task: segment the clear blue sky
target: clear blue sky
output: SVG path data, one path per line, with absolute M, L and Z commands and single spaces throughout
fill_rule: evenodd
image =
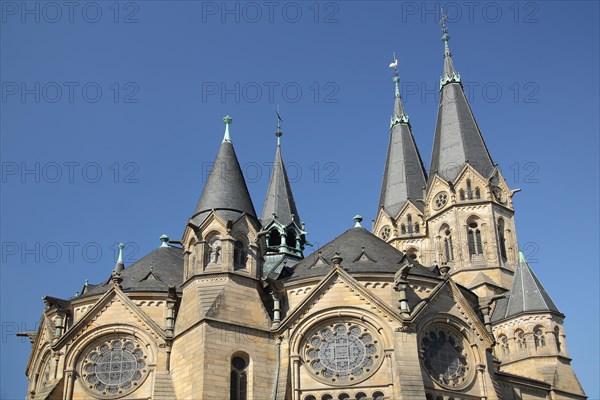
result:
M 354 214 L 363 214 L 366 223 L 375 217 L 393 106 L 393 86 L 388 65 L 396 51 L 405 103 L 420 150 L 427 164 L 431 155 L 443 51 L 435 15 L 443 2 L 276 2 L 270 7 L 261 2 L 233 3 L 185 1 L 79 2 L 72 6 L 51 2 L 1 1 L 0 78 L 2 188 L 1 193 L 1 399 L 24 398 L 26 389 L 25 369 L 30 350 L 29 342 L 13 335 L 16 330 L 37 330 L 45 295 L 68 298 L 81 288 L 85 279 L 94 284 L 108 277 L 115 261 L 115 243 L 127 242 L 126 265 L 157 247 L 162 233 L 179 238 L 200 194 L 204 179 L 222 139 L 224 114 L 233 116 L 232 137 L 258 213 L 261 209 L 275 150 L 275 111 L 278 103 L 284 120 L 282 146 L 298 207 L 312 243 L 324 244 L 351 226 Z M 522 188 L 515 201 L 518 239 L 534 270 L 566 317 L 566 334 L 574 367 L 590 399 L 600 399 L 598 379 L 599 339 L 598 177 L 599 129 L 599 2 L 540 1 L 536 2 L 448 2 L 450 43 L 456 66 L 470 94 L 472 108 L 495 161 L 500 164 L 511 188 Z

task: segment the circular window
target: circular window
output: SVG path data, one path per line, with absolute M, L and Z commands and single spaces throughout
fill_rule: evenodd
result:
M 493 187 L 492 190 L 493 195 L 497 202 L 504 204 L 506 201 L 506 196 L 504 195 L 504 191 L 499 187 L 495 186 L 497 187 Z
M 431 377 L 441 385 L 450 388 L 464 387 L 469 381 L 471 376 L 470 371 L 467 352 L 463 342 L 464 338 L 455 331 L 444 326 L 445 327 L 436 327 L 427 331 L 421 340 L 421 353 L 424 366 Z
M 380 356 L 380 345 L 374 335 L 366 328 L 357 324 L 340 322 L 320 326 L 312 331 L 307 337 L 304 347 L 304 355 L 308 369 L 317 379 L 329 384 L 343 385 L 359 382 L 366 379 L 372 375 L 382 360 Z
M 147 375 L 148 370 L 145 355 L 140 345 L 131 339 L 119 338 L 95 344 L 87 353 L 81 365 L 81 375 L 84 388 L 92 392 L 95 396 L 99 395 L 108 398 L 120 397 L 133 391 L 141 384 Z
M 442 208 L 447 204 L 448 198 L 448 194 L 445 192 L 439 192 L 434 198 L 434 207 L 437 211 L 438 210 Z
M 390 238 L 391 234 L 391 228 L 388 226 L 386 226 L 382 228 L 380 232 L 380 235 L 383 240 L 387 240 Z

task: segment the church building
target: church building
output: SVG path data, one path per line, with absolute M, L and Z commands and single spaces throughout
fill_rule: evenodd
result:
M 512 198 L 514 194 L 491 155 L 462 87 L 448 44 L 449 36 L 443 27 L 444 61 L 433 149 L 429 171 L 424 166 L 399 89 L 397 62 L 393 62 L 395 94 L 386 156 L 379 205 L 370 231 L 358 216 L 340 236 L 305 257 L 306 234 L 300 214 L 302 204 L 296 205 L 283 159 L 281 131 L 278 127 L 274 164 L 261 215 L 256 212 L 235 152 L 231 117 L 225 117 L 225 134 L 197 205 L 184 226 L 182 237 L 173 241 L 163 234 L 159 247 L 131 265 L 124 265 L 121 255 L 113 269 L 107 268 L 105 280 L 95 285 L 86 283 L 78 296 L 68 299 L 47 296 L 38 331 L 19 333 L 29 337 L 33 346 L 25 373 L 29 381 L 26 400 L 142 399 L 147 400 L 498 400 L 587 399 L 571 366 L 562 314 L 519 251 Z

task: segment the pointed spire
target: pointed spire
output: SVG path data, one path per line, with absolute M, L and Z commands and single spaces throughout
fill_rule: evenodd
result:
M 226 125 L 225 135 L 205 184 L 200 198 L 191 219 L 197 227 L 202 223 L 212 210 L 216 211 L 223 219 L 236 221 L 243 212 L 252 217 L 256 218 L 256 213 L 232 143 L 229 134 L 229 126 L 233 120 L 230 116 L 222 118 Z
M 277 140 L 277 148 L 272 172 L 263 209 L 261 221 L 263 226 L 267 226 L 271 221 L 276 220 L 282 224 L 287 226 L 292 220 L 300 227 L 302 226 L 293 196 L 286 169 L 282 157 L 280 139 L 283 133 L 281 130 L 281 124 L 282 120 L 277 110 L 277 129 L 275 133 Z
M 124 270 L 123 255 L 123 250 L 125 246 L 122 242 L 118 246 L 119 250 L 118 257 L 117 261 L 113 270 L 113 274 L 119 274 Z
M 516 268 L 506 310 L 505 318 L 528 312 L 552 312 L 561 313 L 529 266 L 522 252 L 519 252 L 519 262 Z
M 416 201 L 424 198 L 424 189 L 427 179 L 425 169 L 410 126 L 408 116 L 405 112 L 398 86 L 399 79 L 397 68 L 398 62 L 394 53 L 394 61 L 390 64 L 390 68 L 394 68 L 393 78 L 396 88 L 396 92 L 394 108 L 394 115 L 391 120 L 390 137 L 379 204 L 379 209 L 383 208 L 387 213 L 395 217 L 408 200 L 412 200 L 415 205 L 421 208 L 422 204 Z
M 440 81 L 440 97 L 433 149 L 430 168 L 430 184 L 433 180 L 433 176 L 437 174 L 444 180 L 453 181 L 467 162 L 476 169 L 484 178 L 488 178 L 494 171 L 494 165 L 464 92 L 459 75 L 455 70 L 448 44 L 449 38 L 446 25 L 447 16 L 443 14 L 440 22 L 442 29 L 445 50 L 444 61 L 444 71 Z
M 460 77 L 455 68 L 452 59 L 452 55 L 449 48 L 448 42 L 450 38 L 448 31 L 446 26 L 447 16 L 441 8 L 441 16 L 440 23 L 442 31 L 442 35 L 441 39 L 444 43 L 444 71 L 442 76 L 440 80 L 440 89 L 446 84 L 451 82 L 456 83 L 461 83 Z
M 394 52 L 393 58 L 393 62 L 390 64 L 390 68 L 393 68 L 393 81 L 395 85 L 395 95 L 394 114 L 391 119 L 390 128 L 397 124 L 402 123 L 410 124 L 408 115 L 405 113 L 403 104 L 399 88 L 399 83 L 400 81 L 397 67 L 399 63 Z

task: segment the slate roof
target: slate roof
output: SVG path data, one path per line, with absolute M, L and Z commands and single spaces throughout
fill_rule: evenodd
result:
M 424 198 L 424 190 L 427 180 L 425 168 L 412 133 L 410 125 L 406 122 L 395 123 L 391 128 L 390 136 L 379 203 L 379 208 L 383 208 L 391 217 L 396 217 L 409 198 L 419 209 L 423 210 L 423 203 L 415 201 Z M 395 98 L 394 118 L 402 116 L 405 112 L 400 95 Z
M 465 95 L 461 83 L 452 81 L 444 84 L 441 89 L 430 169 L 430 183 L 436 173 L 446 180 L 453 181 L 461 170 L 467 161 L 472 166 L 485 178 L 489 177 L 493 171 L 493 162 Z M 444 76 L 457 76 L 450 53 L 447 51 L 444 62 Z
M 348 230 L 301 261 L 294 267 L 292 275 L 286 281 L 326 275 L 331 269 L 332 264 L 331 259 L 337 251 L 343 259 L 341 266 L 350 273 L 381 273 L 394 274 L 400 269 L 404 254 L 362 227 L 355 227 Z M 414 265 L 409 274 L 436 278 L 440 275 L 417 263 L 413 263 Z
M 294 200 L 291 188 L 281 153 L 281 147 L 278 143 L 272 172 L 263 209 L 261 221 L 263 226 L 266 226 L 273 221 L 273 213 L 278 221 L 287 226 L 293 220 L 300 228 L 301 224 L 299 214 Z
M 256 218 L 256 213 L 232 143 L 229 141 L 224 140 L 221 145 L 208 178 L 204 186 L 201 196 L 191 219 L 193 223 L 197 226 L 203 222 L 213 209 L 222 217 L 226 220 L 230 220 L 235 221 L 244 213 Z
M 506 297 L 499 300 L 494 310 L 492 317 L 492 322 L 495 322 L 525 313 L 532 312 L 551 312 L 560 313 L 559 309 L 552 300 L 538 279 L 525 261 L 521 261 L 516 267 L 511 290 L 507 293 Z
M 169 247 L 159 247 L 133 264 L 125 268 L 121 273 L 122 281 L 121 283 L 123 292 L 167 292 L 169 286 L 179 287 L 183 281 L 183 251 L 181 248 Z M 96 295 L 105 293 L 113 284 L 109 278 L 99 285 L 88 285 L 88 290 L 78 298 Z

